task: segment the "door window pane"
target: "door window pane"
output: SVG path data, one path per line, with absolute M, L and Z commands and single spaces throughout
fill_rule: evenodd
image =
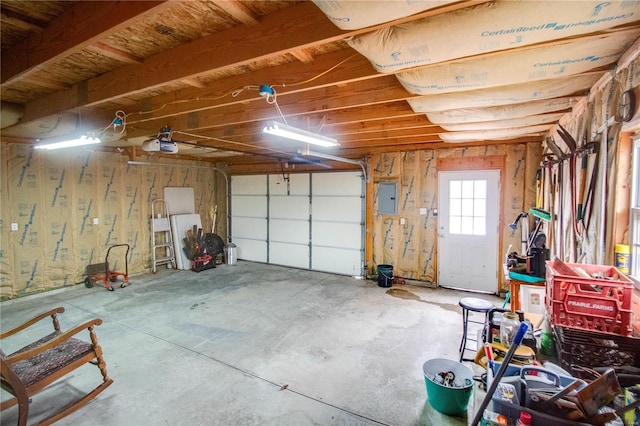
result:
M 461 198 L 461 181 L 450 181 L 450 191 L 449 189 L 451 199 L 457 199 Z
M 486 235 L 486 205 L 487 189 L 486 180 L 450 180 L 449 208 L 449 231 L 451 234 L 474 235 Z
M 461 203 L 461 199 L 457 198 L 455 199 L 450 199 L 450 214 L 457 217 L 461 215 L 462 213 Z
M 460 181 L 462 182 L 461 187 L 462 185 L 462 193 L 461 197 L 464 198 L 473 198 L 474 194 L 474 181 Z

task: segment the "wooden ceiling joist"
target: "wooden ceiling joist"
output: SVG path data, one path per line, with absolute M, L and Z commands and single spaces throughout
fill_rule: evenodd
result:
M 167 6 L 169 2 L 159 1 L 136 1 L 78 2 L 61 17 L 55 21 L 43 31 L 30 37 L 9 50 L 2 52 L 1 81 L 3 85 L 10 82 L 18 76 L 44 67 L 49 63 L 78 52 L 92 43 L 98 41 L 119 30 L 133 24 L 144 15 L 152 14 Z

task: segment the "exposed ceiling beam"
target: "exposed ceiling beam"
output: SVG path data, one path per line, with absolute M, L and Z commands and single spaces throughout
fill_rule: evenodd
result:
M 316 89 L 304 92 L 279 95 L 278 100 L 280 107 L 286 118 L 295 121 L 294 117 L 301 117 L 311 114 L 324 113 L 345 108 L 358 107 L 365 107 L 371 105 L 405 100 L 417 96 L 410 94 L 404 89 L 393 75 L 388 75 L 379 78 L 353 82 L 339 88 L 335 86 Z M 151 129 L 158 129 L 166 124 L 175 130 L 189 130 L 194 131 L 234 124 L 277 119 L 282 120 L 275 106 L 268 104 L 261 98 L 255 98 L 250 101 L 227 105 L 223 108 L 207 109 L 187 115 L 183 114 L 150 121 L 133 126 L 129 134 L 133 137 L 147 135 Z
M 87 47 L 88 49 L 106 57 L 125 63 L 130 64 L 138 64 L 143 63 L 141 59 L 136 57 L 128 52 L 114 47 L 102 42 L 96 42 Z
M 0 22 L 3 25 L 10 25 L 25 31 L 30 31 L 35 33 L 39 33 L 44 30 L 41 26 L 10 16 L 4 13 L 0 13 Z
M 254 71 L 249 75 L 239 75 L 216 80 L 213 86 L 205 90 L 188 88 L 180 90 L 168 95 L 160 95 L 146 100 L 131 111 L 153 111 L 147 114 L 135 114 L 128 118 L 130 123 L 162 119 L 176 115 L 191 113 L 237 103 L 244 103 L 248 100 L 258 98 L 257 86 L 261 84 L 272 85 L 278 94 L 303 92 L 307 90 L 370 78 L 376 78 L 385 76 L 375 71 L 368 60 L 350 49 L 345 49 L 316 57 L 312 63 L 291 63 Z M 254 90 L 247 90 L 234 98 L 231 93 L 246 86 L 254 86 Z M 193 99 L 193 102 L 174 102 L 176 99 Z M 334 67 L 332 71 L 318 79 L 314 78 Z M 313 79 L 315 80 L 302 84 L 301 83 Z
M 243 4 L 238 0 L 226 0 L 222 2 L 218 2 L 215 4 L 235 19 L 244 24 L 249 26 L 253 25 L 257 25 L 259 22 L 258 18 Z
M 380 25 L 353 31 L 340 31 L 311 1 L 300 4 L 266 16 L 256 25 L 235 27 L 179 46 L 146 59 L 142 64 L 131 64 L 83 82 L 66 91 L 43 97 L 28 104 L 25 109 L 24 121 L 30 121 L 56 114 L 65 109 L 73 109 L 112 101 L 122 96 L 139 93 L 187 78 L 204 74 L 213 70 L 220 72 L 259 60 L 281 55 L 309 47 L 321 45 L 406 21 L 441 13 L 445 8 L 435 9 Z M 471 0 L 448 6 L 445 10 L 452 10 L 487 1 Z
M 264 17 L 260 24 L 249 27 L 239 26 L 198 39 L 145 59 L 142 64 L 133 64 L 119 68 L 86 81 L 69 90 L 63 97 L 67 98 L 62 104 L 67 105 L 67 109 L 93 105 L 107 102 L 122 96 L 134 94 L 160 87 L 165 84 L 204 74 L 214 69 L 219 72 L 248 64 L 256 60 L 290 52 L 293 49 L 325 43 L 333 39 L 340 39 L 344 34 L 323 15 L 312 2 L 305 2 Z M 33 111 L 40 111 L 34 118 L 41 118 L 58 113 L 60 109 L 55 106 L 52 101 L 60 102 L 60 94 L 54 94 L 30 103 L 25 110 L 25 120 L 34 119 Z M 313 32 L 309 31 L 309 26 L 314 28 Z
M 152 1 L 119 1 L 93 2 L 79 1 L 43 31 L 33 35 L 9 50 L 1 53 L 1 81 L 3 85 L 26 73 L 32 72 L 58 60 L 77 52 L 94 42 L 127 27 L 133 22 L 145 15 L 149 15 L 167 7 L 170 3 L 162 0 Z

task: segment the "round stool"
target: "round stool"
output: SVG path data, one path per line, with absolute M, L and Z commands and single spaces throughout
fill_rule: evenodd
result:
M 465 351 L 474 351 L 474 354 L 477 353 L 477 348 L 467 348 L 467 341 L 478 342 L 477 338 L 473 336 L 468 336 L 469 332 L 469 323 L 482 324 L 483 326 L 486 322 L 486 315 L 488 311 L 494 307 L 493 303 L 486 300 L 474 297 L 464 297 L 459 300 L 459 304 L 462 308 L 463 332 L 459 348 L 460 356 L 460 362 L 465 361 L 473 361 L 475 358 L 464 358 Z M 484 322 L 477 321 L 470 319 L 469 314 L 471 312 L 483 313 L 485 316 Z

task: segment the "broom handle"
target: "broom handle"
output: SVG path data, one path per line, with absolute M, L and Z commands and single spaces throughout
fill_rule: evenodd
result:
M 482 418 L 483 413 L 492 397 L 493 393 L 494 393 L 512 358 L 523 339 L 527 330 L 528 326 L 527 322 L 522 322 L 519 327 L 514 337 L 513 342 L 504 358 L 500 367 L 487 391 L 485 396 L 473 420 L 470 424 L 472 426 L 477 426 Z

